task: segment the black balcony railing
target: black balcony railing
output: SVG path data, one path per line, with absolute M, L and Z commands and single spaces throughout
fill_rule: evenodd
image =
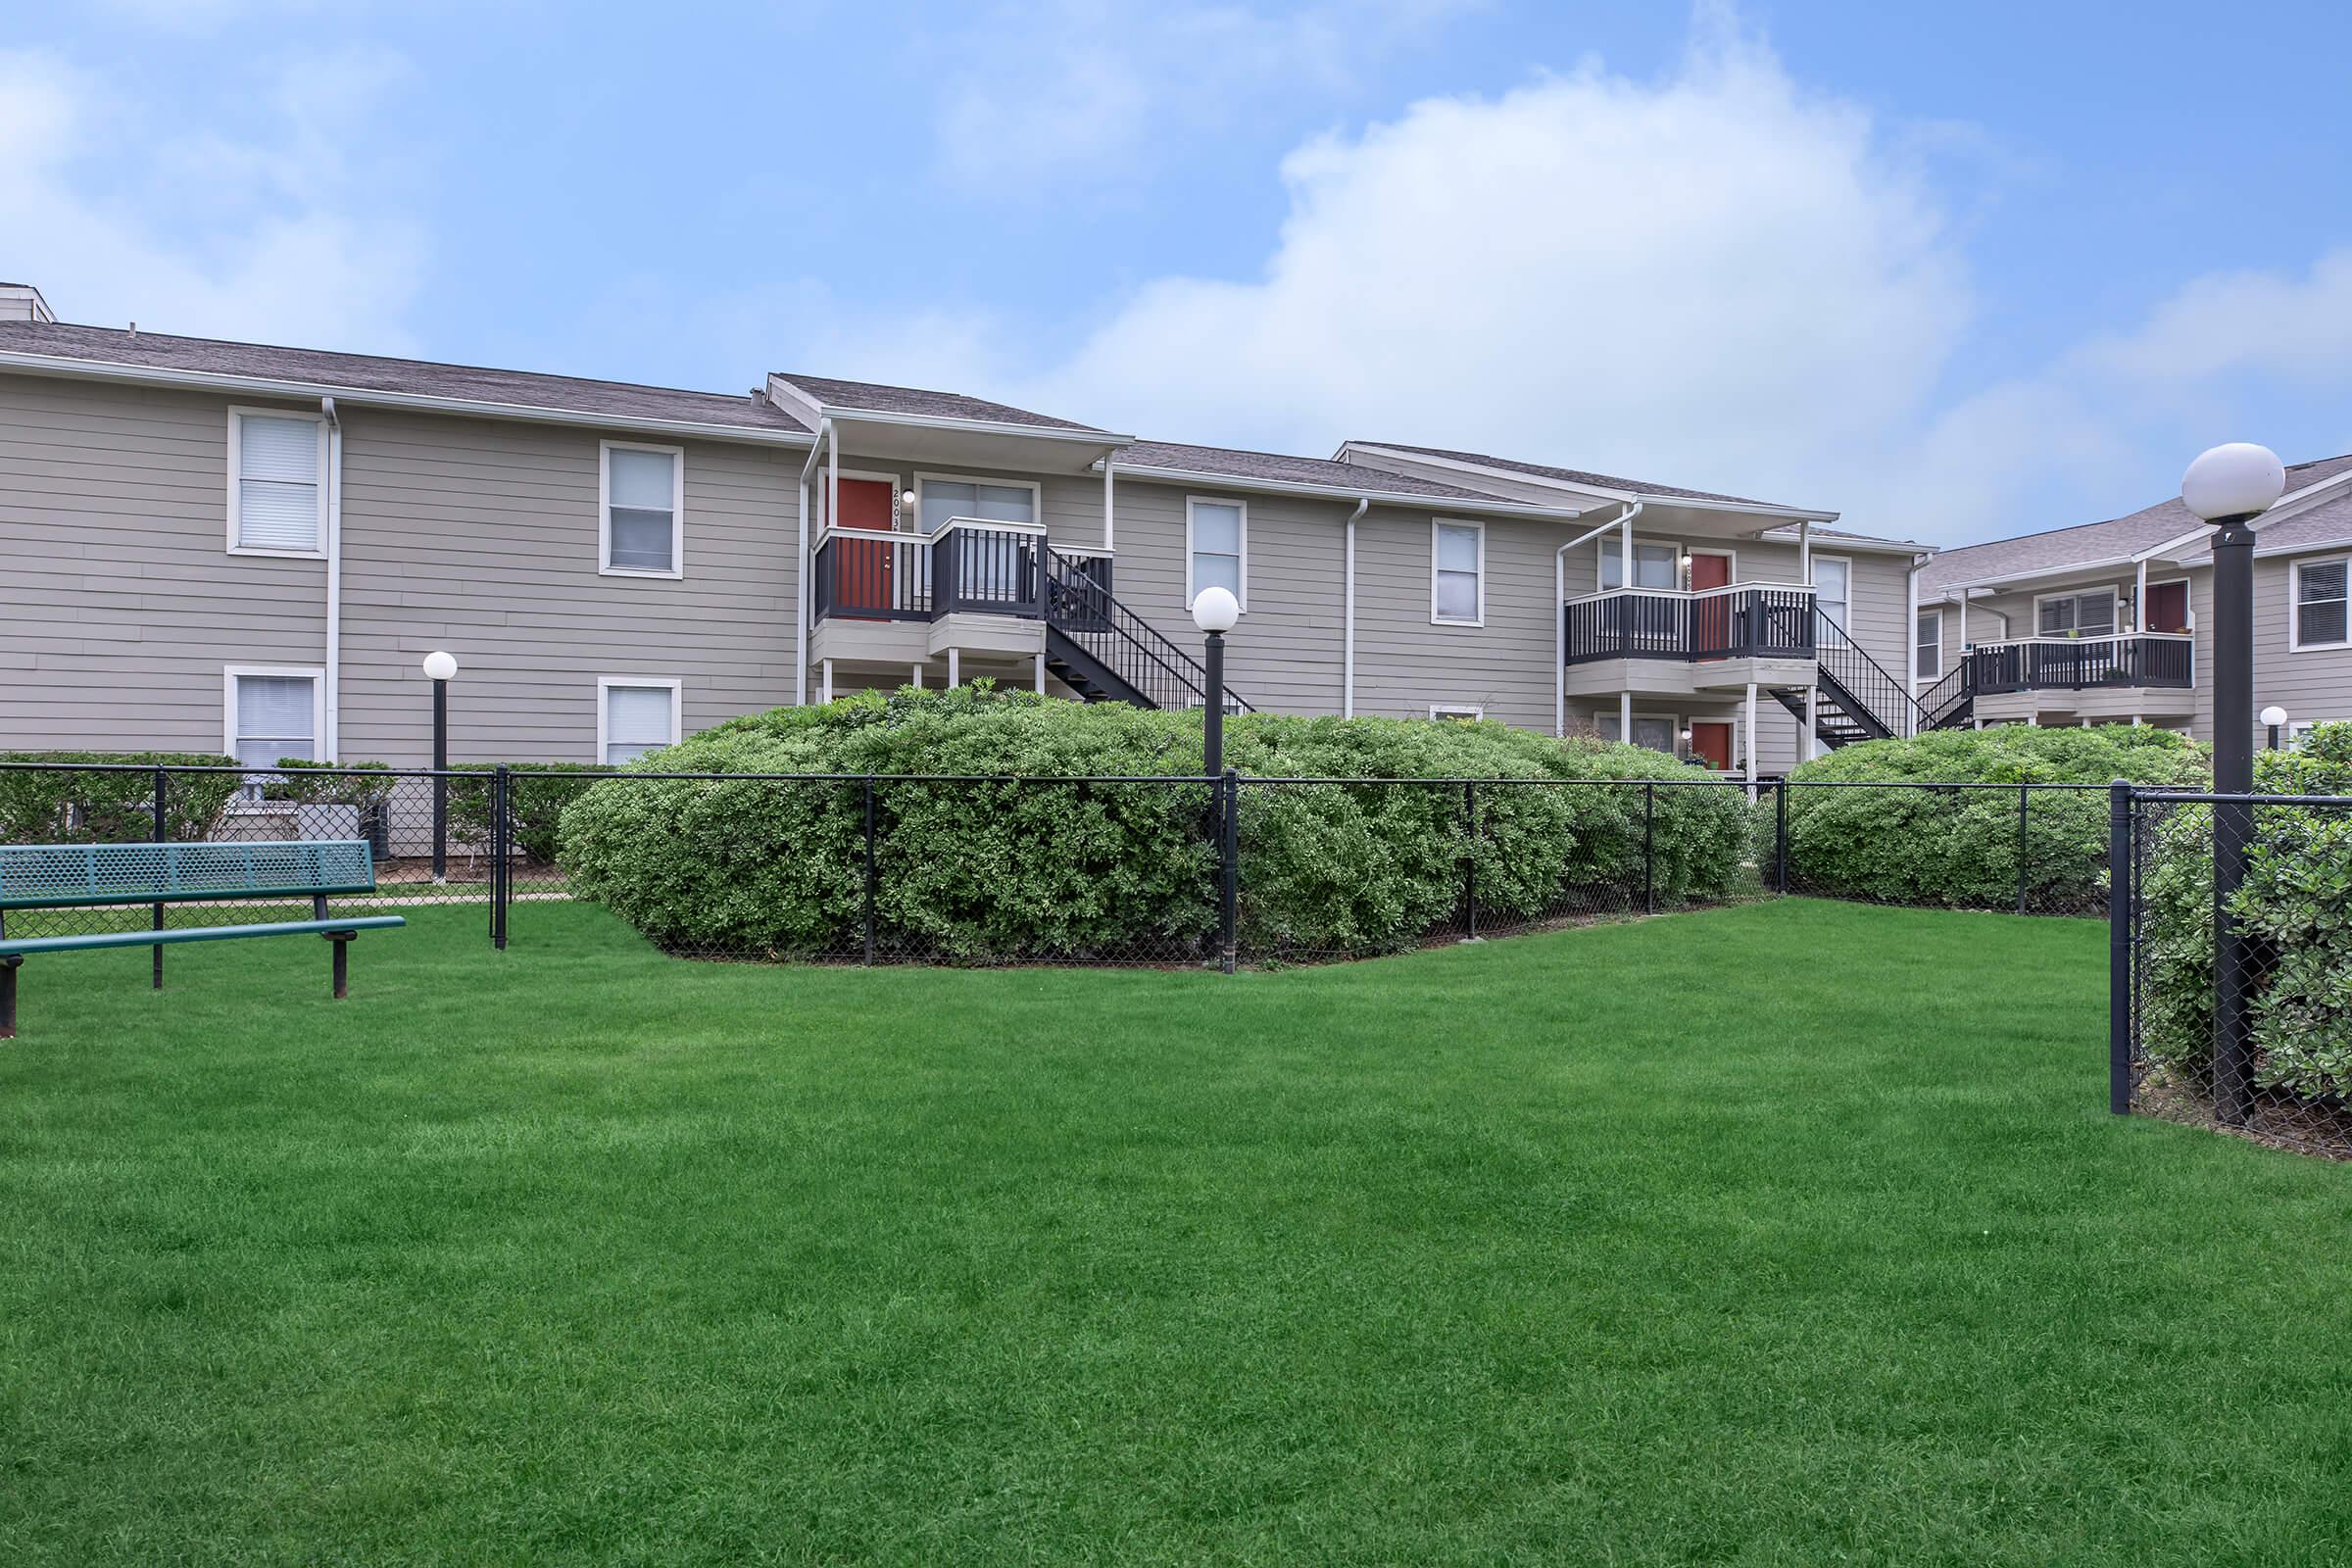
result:
M 2135 633 L 2083 639 L 2036 639 L 1979 646 L 1969 651 L 1963 667 L 1970 690 L 1974 695 L 2110 687 L 2188 688 L 2193 685 L 2193 640 L 2178 634 Z
M 1044 610 L 1043 535 L 1033 531 L 956 519 L 928 535 L 897 535 L 859 530 L 835 530 L 819 543 L 813 561 L 812 605 L 814 618 L 930 620 L 943 613 L 972 611 L 1037 619 Z
M 1690 662 L 1741 658 L 1812 659 L 1815 655 L 1811 590 L 1803 587 L 1737 586 L 1693 594 L 1651 591 L 1610 591 L 1573 601 L 1565 606 L 1564 660 L 1569 664 L 1618 658 Z

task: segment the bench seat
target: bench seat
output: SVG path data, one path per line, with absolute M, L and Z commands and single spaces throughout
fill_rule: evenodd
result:
M 128 947 L 142 948 L 182 943 L 280 935 L 387 929 L 405 926 L 405 918 L 397 915 L 369 916 L 155 930 L 137 930 L 20 939 L 0 937 L 0 956 Z

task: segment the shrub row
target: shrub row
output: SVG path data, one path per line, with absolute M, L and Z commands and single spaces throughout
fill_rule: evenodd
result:
M 155 792 L 153 771 L 67 770 L 0 768 L 0 843 L 95 843 L 151 841 L 155 833 Z M 172 773 L 166 788 L 166 818 L 169 840 L 201 840 L 211 836 L 242 781 L 238 773 Z M 71 764 L 137 764 L 146 770 L 158 765 L 188 767 L 234 767 L 235 760 L 229 757 L 159 752 L 118 753 L 48 751 L 0 754 L 0 761 Z
M 955 956 L 1176 956 L 1199 949 L 1216 923 L 1210 790 L 1201 783 L 1200 715 L 1074 704 L 973 685 L 946 692 L 869 694 L 736 719 L 649 758 L 641 766 L 661 770 L 884 776 L 876 801 L 877 915 L 885 942 Z M 1543 738 L 1498 725 L 1247 715 L 1228 723 L 1227 761 L 1253 783 L 1243 788 L 1241 940 L 1255 951 L 1377 951 L 1408 946 L 1458 909 L 1467 860 L 1475 867 L 1482 912 L 1539 917 L 1571 889 L 1626 894 L 1642 883 L 1642 791 L 1606 782 L 1691 777 L 1688 768 L 1639 748 Z M 560 859 L 573 886 L 671 949 L 786 956 L 845 951 L 861 938 L 865 792 L 857 782 L 738 779 L 623 781 L 585 789 L 563 812 Z M 1652 835 L 1661 903 L 1720 897 L 1744 875 L 1746 808 L 1739 790 L 1704 784 L 1657 790 Z M 1483 791 L 1474 836 L 1460 786 L 1414 782 L 1467 777 L 1550 781 L 1545 787 Z M 893 782 L 912 774 L 982 775 L 981 783 Z M 1090 776 L 1169 780 L 1126 785 L 1065 782 Z
M 2093 790 L 2032 793 L 2021 846 L 2017 794 L 2008 790 L 1903 788 L 1799 789 L 1788 792 L 1788 848 L 1791 885 L 1834 896 L 1946 907 L 2014 908 L 2022 879 L 2031 906 L 2092 908 L 2106 885 L 2108 801 Z M 1857 744 L 1801 765 L 1789 775 L 1794 784 L 2108 784 L 2119 778 L 2149 785 L 2203 786 L 2210 776 L 2207 749 L 2166 730 L 2122 725 L 2055 729 L 2012 725 Z
M 2232 916 L 2253 945 L 2246 975 L 2259 1085 L 2313 1099 L 2352 1095 L 2352 808 L 2254 808 L 2247 876 L 2232 906 Z M 2193 804 L 2171 808 L 2141 858 L 2141 1046 L 2158 1067 L 2200 1076 L 2210 1071 L 2215 997 L 2211 807 Z M 2254 789 L 2264 794 L 2341 795 L 2352 793 L 2352 722 L 2315 726 L 2297 751 L 2257 754 Z

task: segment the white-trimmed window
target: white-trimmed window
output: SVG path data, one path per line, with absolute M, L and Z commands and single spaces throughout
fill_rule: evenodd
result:
M 1811 558 L 1819 643 L 1824 647 L 1843 646 L 1851 629 L 1851 563 L 1847 558 L 1816 555 Z
M 1919 612 L 1915 628 L 1916 663 L 1915 674 L 1920 680 L 1937 679 L 1942 673 L 1942 612 L 1938 610 Z
M 1040 501 L 1038 485 L 1025 482 L 997 482 L 952 475 L 918 474 L 916 478 L 917 517 L 921 531 L 930 534 L 954 518 L 1019 523 L 1037 523 Z
M 2299 720 L 2290 722 L 2285 726 L 2283 740 L 2288 750 L 2298 750 L 2320 720 Z
M 1476 626 L 1484 625 L 1484 525 L 1478 523 L 1432 520 L 1432 623 Z
M 1186 602 L 1188 610 L 1200 591 L 1212 586 L 1223 586 L 1233 593 L 1239 605 L 1247 609 L 1247 503 L 1216 498 L 1191 497 L 1187 501 L 1187 569 Z
M 2076 593 L 2038 597 L 2035 602 L 2036 635 L 2043 638 L 2103 637 L 2114 634 L 2117 628 L 2118 594 L 2111 588 Z
M 681 681 L 667 678 L 625 676 L 598 678 L 599 721 L 597 759 L 608 766 L 624 763 L 655 749 L 675 744 L 681 739 Z
M 1477 721 L 1483 719 L 1483 706 L 1462 704 L 1432 704 L 1428 712 L 1432 720 L 1457 721 Z
M 2348 560 L 2342 557 L 2334 560 L 2295 562 L 2292 571 L 2292 613 L 2291 646 L 2295 651 L 2352 646 L 2352 620 L 2347 620 Z
M 227 546 L 231 553 L 315 558 L 322 557 L 326 522 L 327 423 L 322 416 L 233 407 L 229 413 L 227 466 Z
M 1635 586 L 1639 589 L 1674 590 L 1679 587 L 1680 552 L 1676 545 L 1661 543 L 1643 543 L 1637 540 L 1634 551 Z M 1604 537 L 1595 544 L 1599 552 L 1598 584 L 1602 591 L 1617 589 L 1622 583 L 1622 545 L 1619 539 Z
M 684 451 L 679 447 L 607 441 L 600 442 L 600 570 L 605 574 L 682 577 Z
M 1674 715 L 1636 713 L 1633 718 L 1633 743 L 1671 756 L 1677 752 L 1678 722 Z M 1618 712 L 1605 710 L 1597 716 L 1596 730 L 1602 739 L 1614 742 L 1621 738 Z
M 246 766 L 270 769 L 286 758 L 314 761 L 323 760 L 323 670 L 316 667 L 229 666 L 224 671 L 224 753 Z

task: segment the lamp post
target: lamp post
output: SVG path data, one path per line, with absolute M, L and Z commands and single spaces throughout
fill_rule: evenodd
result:
M 1225 633 L 1236 625 L 1241 612 L 1236 596 L 1219 585 L 1200 590 L 1192 605 L 1194 619 L 1205 637 L 1204 663 L 1203 771 L 1218 803 L 1216 817 L 1219 865 L 1219 963 L 1226 974 L 1233 974 L 1236 964 L 1236 932 L 1238 920 L 1238 783 L 1226 772 L 1223 758 Z
M 2264 708 L 2259 716 L 2261 723 L 2266 727 L 2268 750 L 2275 752 L 2280 748 L 2282 730 L 2290 717 L 2284 709 L 2276 705 Z
M 2242 796 L 2251 793 L 2253 773 L 2253 520 L 2277 501 L 2285 484 L 2282 464 L 2268 448 L 2248 443 L 2230 443 L 2205 451 L 2190 465 L 2181 483 L 2181 499 L 2190 512 L 2214 525 L 2214 783 L 2217 796 Z M 2252 1107 L 2253 1072 L 2244 978 L 2246 950 L 2230 907 L 2243 880 L 2252 829 L 2252 808 L 2242 801 L 2222 800 L 2214 806 L 2214 900 L 2216 985 L 2214 1082 L 2216 1116 L 2226 1124 L 2242 1124 Z
M 448 731 L 448 685 L 458 672 L 458 661 L 444 650 L 429 653 L 422 662 L 422 669 L 433 685 L 433 810 L 432 878 L 437 885 L 446 881 Z

